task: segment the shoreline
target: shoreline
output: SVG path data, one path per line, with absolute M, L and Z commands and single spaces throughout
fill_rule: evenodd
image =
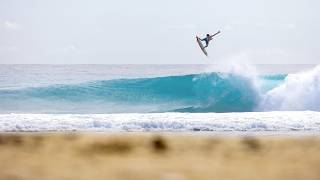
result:
M 177 136 L 192 136 L 196 137 L 231 138 L 240 138 L 247 137 L 266 138 L 264 137 L 271 138 L 273 137 L 278 138 L 306 138 L 311 137 L 309 138 L 316 137 L 314 138 L 320 137 L 320 132 L 312 131 L 160 131 L 162 130 L 156 131 L 79 131 L 68 130 L 64 131 L 4 131 L 0 131 L 0 135 L 6 135 L 4 134 L 13 135 L 24 135 L 28 136 L 37 135 L 68 135 L 73 134 L 81 136 L 84 135 L 112 136 L 115 135 L 123 136 L 130 135 L 154 135 Z

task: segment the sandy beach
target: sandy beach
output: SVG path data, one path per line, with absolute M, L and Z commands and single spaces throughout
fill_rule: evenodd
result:
M 173 180 L 196 179 L 281 179 L 302 179 L 315 180 L 320 178 L 320 138 L 313 136 L 220 136 L 177 134 L 167 133 L 163 134 L 155 133 L 88 133 L 80 134 L 48 133 L 44 134 L 34 133 L 5 133 L 0 135 L 0 179 L 18 180 L 23 179 L 41 179 L 45 180 L 62 179 L 134 179 L 138 180 L 145 179 L 158 179 Z

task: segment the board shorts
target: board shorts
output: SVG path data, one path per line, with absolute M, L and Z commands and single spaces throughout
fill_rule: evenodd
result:
M 208 39 L 202 39 L 205 41 L 206 45 L 207 47 L 209 43 Z

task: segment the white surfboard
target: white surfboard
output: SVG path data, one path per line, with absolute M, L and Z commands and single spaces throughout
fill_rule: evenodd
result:
M 198 43 L 201 49 L 206 56 L 208 56 L 208 55 L 202 43 L 200 38 L 198 37 L 196 37 Z

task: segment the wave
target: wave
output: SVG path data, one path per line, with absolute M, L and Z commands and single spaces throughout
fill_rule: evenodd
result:
M 0 112 L 57 113 L 128 113 L 133 112 L 137 113 L 152 112 L 244 112 L 259 111 L 282 110 L 320 110 L 320 65 L 311 71 L 303 73 L 293 74 L 282 74 L 268 75 L 253 77 L 235 73 L 210 73 L 148 78 L 122 79 L 95 81 L 77 84 L 58 84 L 45 87 L 37 87 L 21 89 L 4 90 L 0 90 Z
M 251 78 L 234 74 L 211 73 L 205 74 L 195 74 L 179 76 L 158 77 L 152 78 L 122 79 L 98 81 L 79 84 L 54 85 L 47 87 L 28 88 L 19 90 L 4 90 L 0 91 L 0 96 L 3 101 L 10 104 L 14 102 L 15 106 L 14 108 L 26 106 L 31 110 L 34 108 L 38 109 L 51 109 L 63 112 L 71 112 L 81 110 L 84 112 L 164 112 L 172 111 L 185 112 L 219 112 L 242 111 L 251 111 L 257 105 L 259 94 Z

